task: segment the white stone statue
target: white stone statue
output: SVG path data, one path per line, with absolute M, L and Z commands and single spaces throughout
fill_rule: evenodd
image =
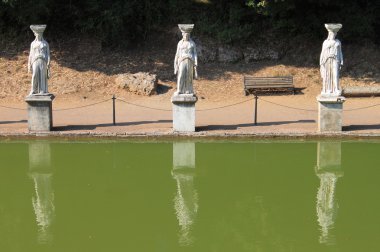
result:
M 43 39 L 43 33 L 46 28 L 46 25 L 31 25 L 30 28 L 33 32 L 35 36 L 35 40 L 31 43 L 28 64 L 28 73 L 32 71 L 32 84 L 31 91 L 29 95 L 35 95 L 40 94 L 38 95 L 48 94 L 48 81 L 49 76 L 50 56 L 49 44 Z
M 178 26 L 182 33 L 183 38 L 178 44 L 176 53 L 174 61 L 174 74 L 177 74 L 177 90 L 174 95 L 183 94 L 193 94 L 193 78 L 197 79 L 197 57 L 196 46 L 194 42 L 190 38 L 190 33 L 195 25 L 192 24 L 179 24 Z
M 335 38 L 338 31 L 342 28 L 342 24 L 325 24 L 325 26 L 328 31 L 328 38 L 323 42 L 322 51 L 320 57 L 320 68 L 321 76 L 323 80 L 323 86 L 321 94 L 323 96 L 331 97 L 332 96 L 340 96 L 342 92 L 341 88 L 339 84 L 339 72 L 343 63 L 343 56 L 341 48 L 341 42 Z

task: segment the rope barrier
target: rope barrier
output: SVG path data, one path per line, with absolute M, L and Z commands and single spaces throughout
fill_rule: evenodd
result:
M 284 105 L 269 101 L 265 100 L 261 98 L 258 99 L 261 100 L 265 102 L 279 106 L 284 107 L 291 109 L 305 111 L 316 112 L 319 110 L 307 109 L 297 108 L 295 107 Z
M 351 111 L 355 111 L 369 108 L 379 106 L 380 104 L 376 104 L 374 105 L 367 106 L 358 108 L 351 109 L 345 110 L 342 111 L 350 112 Z
M 201 112 L 215 110 L 234 106 L 245 103 L 249 101 L 251 101 L 255 98 L 251 98 L 246 100 L 226 105 L 218 107 L 209 108 L 203 109 L 198 109 L 197 112 Z M 319 110 L 313 109 L 306 109 L 289 106 L 266 100 L 260 97 L 259 99 L 267 103 L 269 103 L 277 106 L 284 107 L 290 109 L 304 111 L 312 112 L 316 112 Z M 120 98 L 115 98 L 115 99 L 130 105 L 144 108 L 149 109 L 161 111 L 168 111 L 166 112 L 173 111 L 170 109 L 165 109 L 152 107 L 139 104 L 132 103 Z M 81 106 L 68 108 L 58 109 L 52 110 L 55 111 L 64 111 L 76 109 L 79 109 L 92 106 L 106 102 L 112 100 L 112 98 L 108 99 L 107 99 L 97 102 Z M 375 104 L 373 105 L 356 108 L 343 110 L 343 111 L 348 112 L 361 110 L 370 108 L 380 106 L 380 104 Z M 1 108 L 3 108 L 15 110 L 20 110 L 24 111 L 28 109 L 13 107 L 0 105 Z
M 14 110 L 24 110 L 24 111 L 27 109 L 18 108 L 14 107 L 4 106 L 0 105 L 0 107 Z
M 249 99 L 239 102 L 223 106 L 219 107 L 204 109 L 200 109 L 196 111 L 202 112 L 203 111 L 207 111 L 219 109 L 233 106 L 238 105 L 252 100 L 255 98 L 250 98 L 252 99 Z
M 85 105 L 76 107 L 67 108 L 52 110 L 55 111 L 63 111 L 75 109 L 79 109 L 92 106 L 102 103 L 103 103 L 112 99 L 113 98 L 110 98 L 99 102 L 97 102 L 90 104 Z
M 203 109 L 198 109 L 197 112 L 199 112 L 213 110 L 229 107 L 237 105 L 253 100 L 253 98 L 247 100 L 235 103 L 218 107 Z M 123 102 L 134 106 L 141 107 L 149 109 L 164 111 L 173 111 L 170 109 L 164 109 L 151 107 L 143 105 L 132 103 L 119 98 L 116 98 L 116 100 L 119 100 Z
M 151 107 L 143 105 L 132 103 L 119 98 L 116 98 L 116 100 L 119 100 L 127 104 L 129 104 L 135 106 L 149 109 L 163 111 L 173 111 L 170 109 L 164 109 Z

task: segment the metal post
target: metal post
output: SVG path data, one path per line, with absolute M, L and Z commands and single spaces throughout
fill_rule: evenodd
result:
M 113 102 L 113 125 L 116 125 L 116 119 L 115 106 L 115 102 L 116 98 L 114 94 L 112 98 Z
M 256 93 L 255 94 L 255 98 L 254 96 L 255 101 L 255 105 L 254 120 L 254 125 L 257 125 L 257 117 L 258 103 L 258 97 Z

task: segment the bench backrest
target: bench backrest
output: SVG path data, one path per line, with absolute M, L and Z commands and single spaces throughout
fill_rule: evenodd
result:
M 245 89 L 266 88 L 285 88 L 290 87 L 288 88 L 294 87 L 293 82 L 293 76 L 270 77 L 262 77 L 244 76 L 244 87 Z

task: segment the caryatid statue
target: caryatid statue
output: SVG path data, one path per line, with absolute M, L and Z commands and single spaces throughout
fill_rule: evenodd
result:
M 193 94 L 193 78 L 197 79 L 197 57 L 196 46 L 193 40 L 190 39 L 190 34 L 195 24 L 179 24 L 178 26 L 182 33 L 183 38 L 178 44 L 176 53 L 174 61 L 174 74 L 177 74 L 177 90 L 174 95 L 183 94 Z
M 40 94 L 38 95 L 48 94 L 48 81 L 49 76 L 50 56 L 49 44 L 43 39 L 43 33 L 46 28 L 46 25 L 31 25 L 30 28 L 33 32 L 35 36 L 35 40 L 31 43 L 28 64 L 28 72 L 32 71 L 32 84 L 31 91 L 29 95 L 35 95 Z
M 335 38 L 338 31 L 342 28 L 342 24 L 325 24 L 325 26 L 328 31 L 328 37 L 323 43 L 322 51 L 320 57 L 320 68 L 321 76 L 323 80 L 323 86 L 321 94 L 323 96 L 341 96 L 342 92 L 339 82 L 339 72 L 343 63 L 343 56 L 341 46 L 341 42 Z

